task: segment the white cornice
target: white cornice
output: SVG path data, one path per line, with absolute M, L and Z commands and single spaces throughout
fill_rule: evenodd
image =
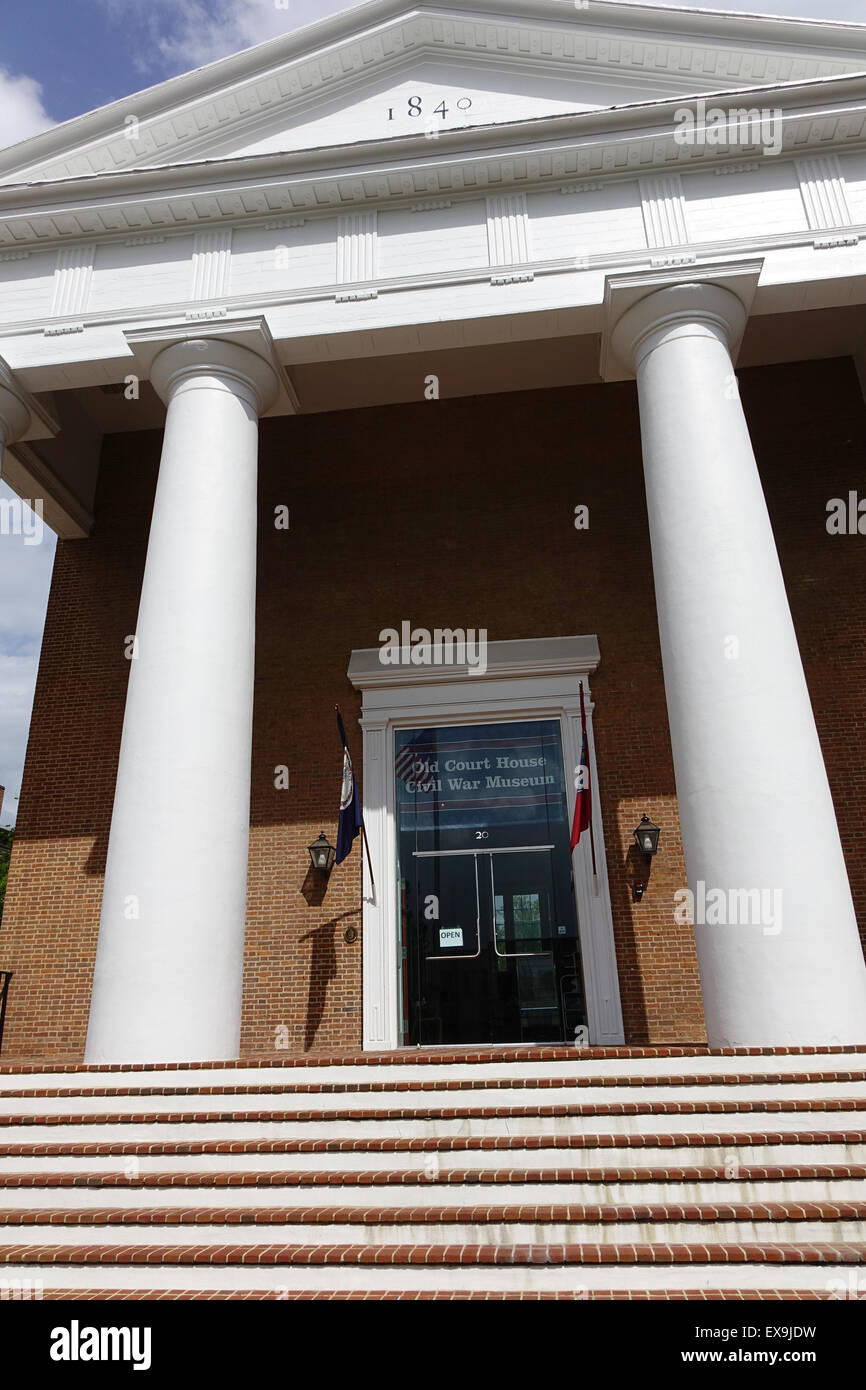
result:
M 824 25 L 595 1 L 584 10 L 571 9 L 559 0 L 477 0 L 470 5 L 406 5 L 398 0 L 377 0 L 106 106 L 0 153 L 0 174 L 30 171 L 30 178 L 53 179 L 188 158 L 188 152 L 227 130 L 241 130 L 277 109 L 289 116 L 314 92 L 329 100 L 350 81 L 377 71 L 408 53 L 497 55 L 511 62 L 542 58 L 573 75 L 586 63 L 598 71 L 663 75 L 679 83 L 689 74 L 698 88 L 809 80 L 866 67 L 866 26 Z M 124 119 L 132 114 L 140 121 L 140 143 L 124 138 Z
M 382 664 L 380 648 L 360 649 L 352 652 L 347 674 L 353 685 L 360 689 L 436 684 L 470 676 L 474 679 L 500 679 L 511 676 L 546 676 L 590 674 L 597 668 L 601 657 L 595 635 L 497 641 L 486 643 L 486 670 L 465 663 L 445 665 Z
M 745 149 L 722 152 L 716 147 L 677 144 L 673 116 L 686 102 L 681 98 L 600 112 L 591 112 L 446 132 L 435 143 L 420 137 L 402 137 L 343 147 L 92 176 L 55 183 L 0 187 L 0 249 L 16 249 L 122 235 L 167 233 L 282 215 L 332 213 L 353 206 L 386 204 L 403 200 L 539 188 L 571 178 L 618 177 L 677 169 L 682 172 L 739 163 L 753 154 Z M 774 162 L 816 151 L 866 149 L 866 75 L 790 86 L 708 94 L 707 101 L 724 108 L 756 102 L 782 106 L 783 149 Z
M 755 259 L 776 251 L 799 249 L 832 250 L 836 248 L 855 248 L 866 239 L 866 222 L 818 237 L 814 230 L 793 231 L 696 243 L 662 249 L 641 247 L 629 250 L 591 252 L 581 259 L 580 272 L 592 273 L 617 271 L 647 273 L 653 269 L 665 275 L 678 266 L 692 267 L 697 271 L 728 258 Z M 234 323 L 245 320 L 252 312 L 262 315 L 282 307 L 332 301 L 347 288 L 335 281 L 314 286 L 266 290 L 226 296 L 220 303 L 220 312 L 212 326 L 216 333 L 229 334 Z M 76 331 L 91 333 L 145 323 L 157 324 L 160 333 L 164 324 L 178 322 L 183 316 L 188 333 L 207 324 L 208 305 L 182 300 L 125 308 L 118 307 L 84 314 L 73 324 Z M 491 283 L 491 268 L 486 263 L 473 267 L 435 272 L 412 272 L 400 277 L 381 277 L 354 285 L 360 299 L 375 297 L 386 300 L 389 296 Z M 64 332 L 64 322 L 41 317 L 0 322 L 2 338 L 42 338 L 46 331 Z M 554 276 L 573 276 L 576 268 L 574 257 L 532 261 L 513 268 L 537 280 Z M 126 365 L 120 360 L 111 379 L 121 380 Z

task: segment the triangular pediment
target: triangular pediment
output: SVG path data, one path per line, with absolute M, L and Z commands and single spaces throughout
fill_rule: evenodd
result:
M 406 5 L 405 0 L 376 0 L 174 79 L 76 119 L 0 153 L 0 183 L 51 181 L 125 171 L 339 147 L 416 135 L 431 140 L 438 132 L 463 127 L 492 127 L 544 117 L 608 111 L 690 95 L 823 80 L 866 71 L 866 26 L 763 18 L 599 0 L 571 6 L 560 0 L 448 0 L 442 5 Z
M 410 55 L 363 80 L 349 84 L 344 92 L 325 101 L 323 93 L 296 104 L 294 112 L 283 111 L 247 130 L 230 130 L 197 146 L 195 159 L 218 159 L 314 149 L 420 134 L 431 140 L 441 131 L 478 126 L 490 126 L 543 117 L 600 110 L 666 98 L 684 89 L 662 79 L 636 79 L 608 70 L 577 72 L 540 71 L 516 58 L 504 63 L 475 56 L 431 54 Z

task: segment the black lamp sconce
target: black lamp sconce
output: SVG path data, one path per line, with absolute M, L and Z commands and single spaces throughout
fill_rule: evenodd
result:
M 640 823 L 633 833 L 634 840 L 639 850 L 645 857 L 647 861 L 658 852 L 658 845 L 660 833 L 660 827 L 654 824 L 647 815 L 643 814 Z M 634 902 L 640 902 L 646 889 L 646 881 L 638 881 L 633 884 L 633 898 Z
M 334 864 L 336 850 L 329 842 L 323 830 L 319 836 L 308 848 L 312 867 L 315 872 L 328 876 Z

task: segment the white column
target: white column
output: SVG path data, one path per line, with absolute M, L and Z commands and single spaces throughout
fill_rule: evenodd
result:
M 247 867 L 254 659 L 258 415 L 276 395 L 277 381 L 271 366 L 249 349 L 217 340 L 190 340 L 165 348 L 156 358 L 150 377 L 168 409 L 130 672 L 107 861 L 86 1055 L 87 1062 L 235 1059 L 239 1046 Z
M 722 890 L 727 925 L 696 921 L 695 930 L 709 1041 L 713 1046 L 854 1043 L 866 1041 L 866 974 L 835 816 L 769 517 L 733 370 L 729 344 L 742 330 L 746 312 L 732 292 L 713 285 L 687 284 L 654 292 L 627 312 L 614 331 L 613 349 L 637 374 L 655 589 L 677 790 L 689 885 L 700 909 L 701 891 Z M 731 926 L 733 914 L 751 923 Z

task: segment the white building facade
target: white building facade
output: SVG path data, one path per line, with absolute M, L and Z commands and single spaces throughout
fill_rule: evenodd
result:
M 260 420 L 353 407 L 383 407 L 432 395 L 450 370 L 456 395 L 543 385 L 636 381 L 664 684 L 688 886 L 778 893 L 783 915 L 770 926 L 694 924 L 709 1044 L 748 1047 L 861 1043 L 866 1033 L 866 971 L 837 821 L 791 612 L 734 369 L 822 358 L 866 355 L 866 26 L 763 19 L 621 3 L 488 0 L 448 6 L 375 1 L 71 121 L 0 154 L 0 414 L 4 477 L 22 498 L 44 497 L 45 518 L 61 537 L 88 543 L 103 433 L 165 424 L 108 838 L 86 1061 L 143 1062 L 237 1058 L 241 1020 L 256 643 L 256 465 Z M 348 677 L 362 697 L 363 795 L 371 858 L 363 889 L 363 1044 L 374 1049 L 401 1045 L 400 922 L 393 789 L 400 728 L 552 718 L 562 726 L 565 769 L 581 762 L 578 688 L 605 658 L 593 637 L 537 631 L 532 639 L 492 641 L 485 673 L 384 667 L 368 642 L 352 650 Z M 590 1041 L 624 1041 L 604 834 L 604 770 L 596 768 L 589 701 L 597 864 L 584 837 L 571 861 Z M 130 899 L 140 903 L 147 929 L 129 932 Z

